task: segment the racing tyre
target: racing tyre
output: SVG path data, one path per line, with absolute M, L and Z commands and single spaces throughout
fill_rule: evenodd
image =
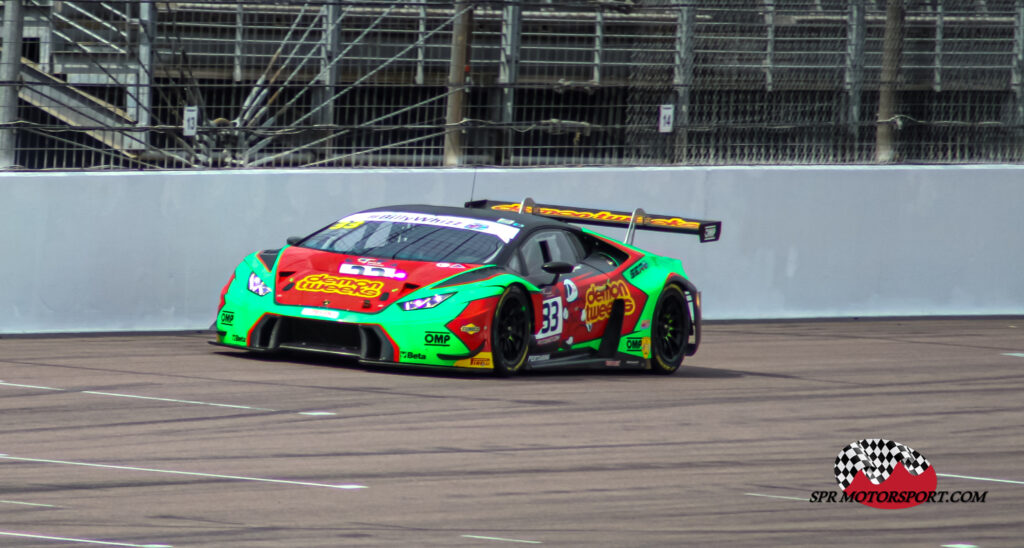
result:
M 495 373 L 501 376 L 508 376 L 520 371 L 526 361 L 531 331 L 531 322 L 529 300 L 523 290 L 517 286 L 509 286 L 502 295 L 496 308 L 492 324 L 491 343 L 493 364 Z
M 670 374 L 676 371 L 682 362 L 684 357 L 691 327 L 691 319 L 686 299 L 681 289 L 675 285 L 668 285 L 662 292 L 656 304 L 653 320 L 652 331 L 652 344 L 651 371 L 655 373 Z

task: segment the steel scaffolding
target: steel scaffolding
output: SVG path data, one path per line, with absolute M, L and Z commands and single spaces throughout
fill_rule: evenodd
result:
M 135 169 L 489 165 L 498 166 L 651 165 L 1019 162 L 1024 160 L 1024 0 L 727 0 L 684 2 L 669 0 L 340 1 L 194 2 L 25 0 L 5 3 L 3 42 L 22 42 L 20 55 L 4 51 L 0 92 L 0 158 L 8 169 Z

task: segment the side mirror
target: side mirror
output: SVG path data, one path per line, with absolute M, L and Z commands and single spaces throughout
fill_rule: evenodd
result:
M 569 263 L 561 261 L 546 262 L 542 267 L 545 272 L 558 275 L 571 273 L 575 267 Z
M 300 236 L 291 236 L 286 239 L 286 243 L 289 245 L 295 245 L 302 241 L 304 238 Z

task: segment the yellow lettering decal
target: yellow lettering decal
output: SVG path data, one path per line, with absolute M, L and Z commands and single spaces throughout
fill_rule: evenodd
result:
M 316 274 L 305 277 L 296 284 L 296 290 L 311 292 L 334 293 L 364 298 L 372 298 L 380 296 L 384 281 L 368 280 L 333 276 L 326 274 Z
M 612 305 L 615 299 L 622 299 L 625 304 L 625 315 L 632 315 L 635 309 L 635 302 L 626 285 L 622 280 L 616 280 L 600 285 L 593 285 L 588 288 L 585 299 L 586 321 L 591 324 L 606 319 L 610 316 Z
M 362 225 L 364 221 L 358 220 L 353 221 L 340 221 L 329 227 L 330 230 L 345 229 L 353 229 L 358 227 Z
M 615 213 L 608 211 L 585 211 L 563 210 L 547 207 L 537 207 L 537 212 L 542 215 L 614 222 L 629 224 L 632 215 Z M 676 217 L 654 217 L 648 216 L 640 221 L 650 225 L 680 228 L 699 229 L 701 223 L 690 221 Z M 518 211 L 519 204 L 499 204 L 491 206 L 493 210 L 506 211 Z

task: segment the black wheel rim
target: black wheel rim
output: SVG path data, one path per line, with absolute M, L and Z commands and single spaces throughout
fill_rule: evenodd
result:
M 510 298 L 498 313 L 497 330 L 498 352 L 503 364 L 513 365 L 519 360 L 526 343 L 527 329 L 525 306 L 518 298 Z
M 684 351 L 687 335 L 687 328 L 684 324 L 685 313 L 682 301 L 678 296 L 672 295 L 663 300 L 656 325 L 656 337 L 659 353 L 665 362 L 673 363 Z

